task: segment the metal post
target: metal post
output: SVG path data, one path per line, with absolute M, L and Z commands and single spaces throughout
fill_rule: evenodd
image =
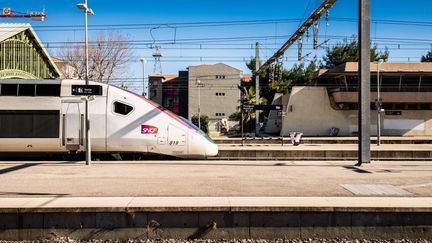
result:
M 242 147 L 244 144 L 243 137 L 244 135 L 243 124 L 244 126 L 243 121 L 243 117 L 244 119 L 243 112 L 243 106 L 241 109 L 241 135 Z
M 377 64 L 377 146 L 380 146 L 381 142 L 380 140 L 381 138 L 381 114 L 382 102 L 380 96 L 380 63 L 384 60 L 380 59 Z
M 200 114 L 200 91 L 201 81 L 199 80 L 197 80 L 198 90 L 198 125 L 199 129 L 201 129 Z
M 359 91 L 358 102 L 359 106 L 358 115 L 358 161 L 357 166 L 361 166 L 364 163 L 370 163 L 370 0 L 359 0 L 359 60 L 358 69 Z
M 256 70 L 255 79 L 255 85 L 256 101 L 256 105 L 259 105 L 260 95 L 259 82 L 259 78 L 260 74 L 258 72 L 260 63 L 259 62 L 259 42 L 256 42 L 256 46 L 255 65 L 255 72 Z M 255 113 L 256 119 L 255 128 L 255 135 L 258 136 L 259 136 L 260 125 L 259 122 L 259 110 L 256 110 Z
M 145 65 L 147 61 L 145 58 L 141 58 L 140 60 L 143 66 L 143 71 L 142 69 L 143 77 L 143 90 L 142 95 L 146 98 L 148 98 L 148 92 L 145 82 Z
M 86 138 L 85 147 L 86 165 L 91 165 L 91 150 L 90 129 L 89 108 L 89 95 L 85 100 L 85 135 Z M 88 74 L 89 70 L 88 59 L 89 52 L 88 54 L 88 32 L 87 19 L 88 9 L 84 10 L 84 14 L 85 42 L 85 84 L 89 86 Z M 89 6 L 87 4 L 87 0 L 85 0 L 85 6 Z

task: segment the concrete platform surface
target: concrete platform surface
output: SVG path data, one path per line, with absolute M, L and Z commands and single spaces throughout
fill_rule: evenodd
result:
M 312 151 L 358 151 L 358 144 L 301 144 L 297 146 L 293 146 L 290 142 L 283 145 L 271 144 L 266 145 L 264 144 L 256 145 L 258 144 L 219 144 L 219 150 L 268 150 L 270 151 L 281 150 Z M 375 144 L 371 144 L 371 151 L 432 151 L 432 144 L 381 144 L 379 147 Z
M 257 197 L 388 197 L 432 197 L 432 162 L 400 161 L 385 162 L 381 161 L 359 167 L 354 167 L 355 161 L 291 161 L 287 160 L 271 161 L 203 161 L 174 160 L 170 161 L 94 161 L 90 167 L 81 162 L 10 162 L 4 161 L 0 162 L 0 203 L 5 198 L 38 198 L 95 197 Z
M 203 212 L 207 211 L 212 212 L 222 211 L 227 212 L 300 212 L 386 212 L 432 212 L 432 200 L 428 197 L 405 198 L 393 197 L 365 197 L 361 198 L 355 197 L 48 197 L 42 198 L 39 197 L 35 198 L 3 198 L 0 202 L 0 213 L 17 213 L 21 212 L 44 213 L 63 212 L 61 213 L 74 212 L 132 212 L 136 211 L 141 212 Z

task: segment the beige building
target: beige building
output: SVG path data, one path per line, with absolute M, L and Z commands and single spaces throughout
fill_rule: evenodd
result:
M 301 87 L 294 87 L 289 95 L 277 96 L 274 103 L 282 102 L 284 106 L 284 116 L 271 116 L 267 124 L 266 131 L 276 132 L 279 128 L 281 135 L 286 136 L 292 131 L 302 132 L 307 136 L 329 136 L 331 131 L 337 129 L 339 136 L 349 136 L 356 135 L 358 131 L 357 123 L 358 119 L 357 63 L 347 63 L 330 70 L 320 70 L 316 78 L 315 86 Z M 381 134 L 385 136 L 415 136 L 432 135 L 432 63 L 383 63 L 379 65 L 380 77 L 380 96 L 383 103 L 382 107 L 380 124 L 382 129 Z M 371 134 L 376 136 L 377 126 L 377 111 L 375 105 L 377 97 L 377 64 L 371 63 Z M 273 124 L 283 124 L 278 127 Z
M 206 114 L 209 118 L 209 129 L 214 132 L 219 131 L 221 119 L 228 119 L 228 117 L 236 111 L 239 105 L 240 91 L 238 87 L 241 81 L 241 71 L 228 65 L 222 63 L 218 63 L 213 65 L 205 65 L 191 66 L 189 67 L 188 90 L 188 119 L 191 119 L 193 115 L 198 114 L 198 108 L 200 108 L 201 114 Z

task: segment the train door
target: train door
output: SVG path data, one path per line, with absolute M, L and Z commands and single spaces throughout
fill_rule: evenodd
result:
M 172 155 L 177 155 L 188 154 L 187 140 L 187 132 L 183 129 L 175 125 L 171 124 L 169 124 L 168 129 L 168 145 L 171 149 L 172 153 Z
M 67 150 L 71 151 L 75 151 L 80 150 L 81 146 L 83 146 L 84 117 L 84 112 L 80 106 L 80 104 L 83 102 L 74 100 L 72 101 L 63 101 L 62 104 L 62 144 Z

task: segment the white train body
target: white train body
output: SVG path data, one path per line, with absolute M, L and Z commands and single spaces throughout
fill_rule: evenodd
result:
M 107 153 L 153 153 L 186 158 L 199 158 L 218 155 L 218 146 L 201 131 L 188 121 L 147 100 L 143 97 L 114 86 L 96 83 L 90 83 L 102 86 L 102 96 L 96 96 L 89 104 L 90 134 L 92 152 Z M 84 120 L 85 104 L 81 97 L 72 95 L 72 85 L 83 85 L 85 81 L 79 80 L 0 80 L 0 152 L 57 152 L 84 151 L 85 124 Z

